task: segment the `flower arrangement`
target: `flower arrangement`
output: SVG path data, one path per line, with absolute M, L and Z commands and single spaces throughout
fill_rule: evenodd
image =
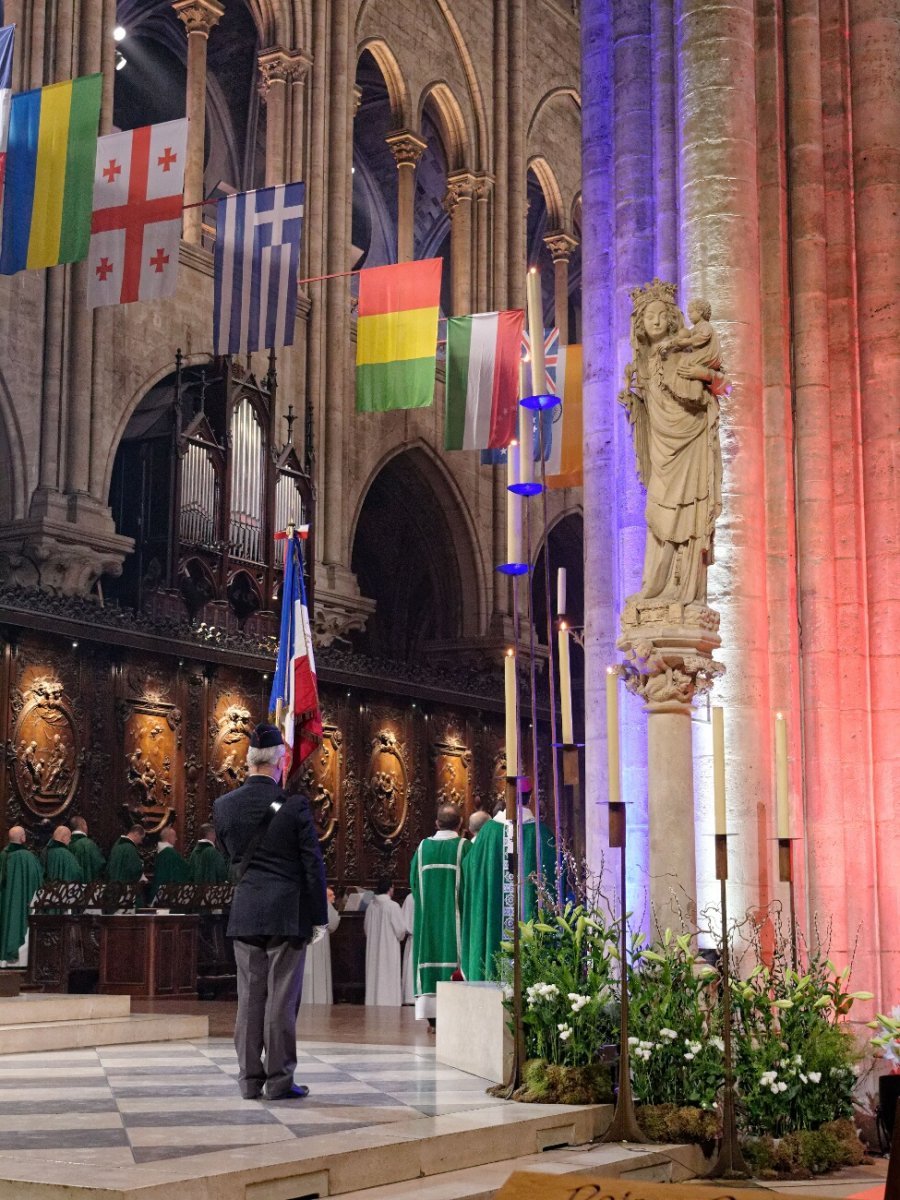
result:
M 876 1035 L 871 1038 L 871 1043 L 880 1053 L 881 1060 L 889 1066 L 889 1073 L 895 1075 L 900 1074 L 900 1005 L 893 1008 L 890 1014 L 877 1014 L 875 1020 L 869 1023 L 869 1027 L 876 1031 Z

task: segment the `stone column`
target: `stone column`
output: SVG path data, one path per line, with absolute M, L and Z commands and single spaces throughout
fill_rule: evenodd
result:
M 900 570 L 898 495 L 896 479 L 896 422 L 900 398 L 900 344 L 897 337 L 897 302 L 900 291 L 900 145 L 900 94 L 895 76 L 900 55 L 900 32 L 895 7 L 880 0 L 849 0 L 850 46 L 859 361 L 860 365 L 867 600 L 869 631 L 869 669 L 880 927 L 885 932 L 900 928 L 900 884 L 896 868 L 900 851 L 900 805 L 897 782 L 900 777 L 898 658 L 898 605 L 896 583 Z M 895 936 L 882 954 L 882 1003 L 900 991 L 900 949 Z
M 266 144 L 265 185 L 270 186 L 286 182 L 287 124 L 287 94 L 290 75 L 290 66 L 287 53 L 280 47 L 273 47 L 262 52 L 258 58 L 260 77 L 260 95 L 266 107 Z
M 578 244 L 577 239 L 562 231 L 555 231 L 545 236 L 544 241 L 548 248 L 552 258 L 554 269 L 555 320 L 560 336 L 560 345 L 567 345 L 569 340 L 569 264 L 571 255 Z
M 387 135 L 386 140 L 396 162 L 398 170 L 397 185 L 397 263 L 412 261 L 414 257 L 414 227 L 415 177 L 416 167 L 427 146 L 426 142 L 408 130 L 400 130 Z
M 306 123 L 306 81 L 312 62 L 311 58 L 299 50 L 289 51 L 289 75 L 290 135 L 288 142 L 288 159 L 290 166 L 289 181 L 299 181 L 305 179 Z
M 452 315 L 462 315 L 471 311 L 472 275 L 472 213 L 475 184 L 475 177 L 465 170 L 448 174 L 448 187 L 444 202 L 451 219 L 451 301 Z
M 505 118 L 508 128 L 508 161 L 506 174 L 508 191 L 508 219 L 507 304 L 512 307 L 525 307 L 527 191 L 527 167 L 525 105 L 525 72 L 527 68 L 526 37 L 527 10 L 524 0 L 509 0 L 507 68 L 508 72 L 507 111 Z
M 175 0 L 173 7 L 186 28 L 188 41 L 186 98 L 186 113 L 189 121 L 185 170 L 184 193 L 185 205 L 199 204 L 204 198 L 205 124 L 207 59 L 207 40 L 210 32 L 222 17 L 225 8 L 219 0 Z M 184 240 L 194 244 L 201 244 L 203 207 L 185 208 L 183 228 Z
M 488 174 L 482 174 L 475 177 L 475 280 L 474 303 L 476 311 L 490 311 L 489 290 L 489 239 L 490 199 L 493 180 Z

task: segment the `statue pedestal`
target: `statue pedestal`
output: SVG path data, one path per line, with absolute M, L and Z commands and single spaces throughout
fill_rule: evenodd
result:
M 718 633 L 719 615 L 706 605 L 673 603 L 630 597 L 621 618 L 621 634 L 616 644 L 625 657 L 624 665 L 626 688 L 643 699 L 648 716 L 648 802 L 650 897 L 655 922 L 679 932 L 694 931 L 696 919 L 696 865 L 691 710 L 694 697 L 707 691 L 724 668 L 712 655 L 721 643 Z

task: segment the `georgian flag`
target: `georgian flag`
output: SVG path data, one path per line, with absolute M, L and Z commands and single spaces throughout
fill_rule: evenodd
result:
M 285 541 L 285 553 L 280 636 L 277 659 L 269 705 L 269 718 L 282 729 L 286 750 L 284 765 L 284 782 L 288 782 L 306 758 L 322 743 L 323 727 L 319 705 L 313 648 L 303 573 L 302 540 L 306 538 L 308 529 L 304 527 L 297 531 L 292 528 L 276 537 Z
M 178 255 L 182 224 L 184 167 L 188 120 L 181 119 L 98 138 L 95 172 L 91 238 L 88 259 L 88 307 L 94 307 L 165 298 L 174 294 L 177 283 Z

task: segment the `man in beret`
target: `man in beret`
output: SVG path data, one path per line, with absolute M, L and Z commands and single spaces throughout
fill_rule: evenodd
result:
M 293 1074 L 297 1064 L 296 1025 L 300 1002 L 306 946 L 323 938 L 328 920 L 324 863 L 309 803 L 305 795 L 287 795 L 280 786 L 285 749 L 279 729 L 262 723 L 252 733 L 247 755 L 248 775 L 245 784 L 215 801 L 213 816 L 216 838 L 231 861 L 236 884 L 227 933 L 234 941 L 238 978 L 238 1005 L 234 1041 L 239 1062 L 239 1088 L 244 1098 L 299 1099 L 308 1095 L 308 1087 L 294 1082 Z

